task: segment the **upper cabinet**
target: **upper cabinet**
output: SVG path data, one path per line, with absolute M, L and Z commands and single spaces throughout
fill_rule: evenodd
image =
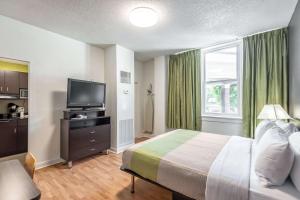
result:
M 19 93 L 19 89 L 28 89 L 28 73 L 12 71 L 0 70 L 0 93 L 5 94 L 14 95 L 18 95 Z
M 28 89 L 28 73 L 26 73 L 20 72 L 19 75 L 19 88 L 24 89 Z
M 11 71 L 4 71 L 4 84 L 3 93 L 8 94 L 19 94 L 19 72 Z
M 0 58 L 0 99 L 3 98 L 7 98 L 4 96 L 10 96 L 16 98 L 18 97 L 20 93 L 20 89 L 25 89 L 21 91 L 25 93 L 27 88 L 28 90 L 28 63 L 26 62 L 21 61 L 12 59 L 4 58 Z

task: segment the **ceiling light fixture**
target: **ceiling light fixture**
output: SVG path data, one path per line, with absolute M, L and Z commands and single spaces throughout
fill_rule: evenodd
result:
M 154 10 L 152 8 L 146 7 L 137 7 L 130 12 L 129 17 L 130 22 L 134 25 L 140 27 L 148 27 L 152 26 L 156 24 L 158 20 L 158 13 Z

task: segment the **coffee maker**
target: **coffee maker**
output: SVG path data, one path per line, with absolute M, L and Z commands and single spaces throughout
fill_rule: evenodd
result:
M 12 103 L 8 103 L 7 108 L 8 109 L 8 113 L 11 117 L 12 118 L 16 118 L 18 115 L 18 107 L 20 107 L 16 104 Z

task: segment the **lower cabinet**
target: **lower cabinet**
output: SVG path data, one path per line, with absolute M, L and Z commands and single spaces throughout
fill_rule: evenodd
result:
M 29 151 L 28 150 L 28 119 L 21 119 L 23 120 L 18 120 L 17 131 L 17 153 L 21 153 Z
M 20 153 L 27 152 L 28 140 L 28 124 L 27 119 L 23 119 L 25 120 L 16 120 L 0 121 L 0 157 L 3 157 L 12 155 Z
M 2 157 L 11 155 L 15 153 L 17 149 L 17 122 L 16 120 L 13 120 L 9 121 L 4 121 L 0 122 L 1 138 L 0 141 L 0 156 Z

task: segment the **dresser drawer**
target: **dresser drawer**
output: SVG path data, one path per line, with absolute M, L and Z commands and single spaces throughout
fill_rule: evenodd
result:
M 91 155 L 96 154 L 103 151 L 107 149 L 104 144 L 93 144 L 95 145 L 90 145 L 86 147 L 75 149 L 73 149 L 70 153 L 70 160 L 74 160 L 78 159 Z
M 79 129 L 71 130 L 70 133 L 70 141 L 69 139 L 70 145 L 70 151 L 75 150 L 79 148 L 86 147 L 91 145 L 98 144 L 106 143 L 110 144 L 110 125 L 103 125 L 101 126 L 91 127 Z
M 90 133 L 90 140 L 88 141 L 95 143 L 106 143 L 110 144 L 110 125 L 104 125 L 95 127 L 94 128 Z

